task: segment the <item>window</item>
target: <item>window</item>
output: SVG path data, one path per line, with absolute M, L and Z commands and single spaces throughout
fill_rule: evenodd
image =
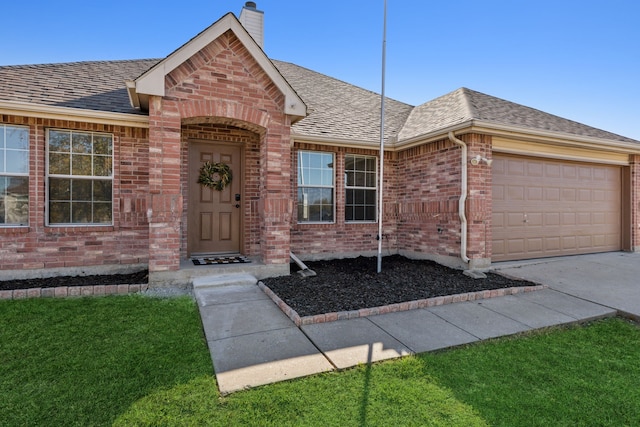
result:
M 298 222 L 334 222 L 334 157 L 332 153 L 327 153 L 300 151 L 298 154 Z
M 376 221 L 377 215 L 377 205 L 376 201 L 377 197 L 377 158 L 368 156 L 345 155 L 345 221 Z
M 29 133 L 28 128 L 8 125 L 0 125 L 0 226 L 21 226 L 28 225 L 29 201 Z
M 49 225 L 72 224 L 112 224 L 112 184 L 113 178 L 112 163 L 113 141 L 112 135 L 95 133 L 58 130 L 49 130 L 48 135 L 48 221 Z

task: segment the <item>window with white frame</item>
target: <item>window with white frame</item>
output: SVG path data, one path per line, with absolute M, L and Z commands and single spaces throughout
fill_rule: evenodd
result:
M 29 208 L 29 131 L 27 127 L 16 126 L 0 124 L 0 226 L 28 226 Z
M 47 168 L 48 180 L 48 225 L 79 224 L 94 225 L 112 224 L 113 203 L 112 198 L 113 176 L 113 136 L 108 134 L 62 130 L 48 130 L 48 164 Z
M 330 153 L 303 151 L 299 151 L 298 156 L 298 222 L 334 222 L 334 155 Z
M 377 157 L 346 154 L 345 159 L 345 221 L 352 222 L 375 222 L 377 217 Z

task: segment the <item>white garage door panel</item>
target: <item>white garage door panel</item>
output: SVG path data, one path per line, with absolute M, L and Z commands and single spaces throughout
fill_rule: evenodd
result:
M 622 246 L 621 233 L 621 186 L 622 172 L 619 166 L 602 165 L 495 154 L 492 168 L 493 186 L 493 205 L 492 226 L 493 240 L 493 261 L 521 259 L 620 250 Z

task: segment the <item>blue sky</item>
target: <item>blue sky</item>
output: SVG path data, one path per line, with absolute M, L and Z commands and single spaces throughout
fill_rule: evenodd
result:
M 388 0 L 386 95 L 415 106 L 463 86 L 619 134 L 640 140 L 640 26 L 637 22 L 640 6 L 638 0 L 452 0 L 444 1 Z M 3 6 L 3 21 L 0 27 L 0 65 L 164 57 L 228 12 L 239 14 L 245 0 L 182 0 L 177 10 L 172 2 L 142 0 L 76 1 L 38 1 L 32 2 L 9 2 Z M 380 92 L 383 9 L 384 0 L 357 1 L 257 0 L 258 9 L 265 12 L 265 51 L 271 58 L 291 62 L 374 91 Z

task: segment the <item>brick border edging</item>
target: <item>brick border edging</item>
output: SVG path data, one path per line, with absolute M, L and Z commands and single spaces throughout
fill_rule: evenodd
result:
M 302 317 L 281 299 L 268 287 L 261 280 L 258 283 L 259 288 L 276 303 L 281 310 L 298 326 L 352 319 L 394 312 L 398 312 L 468 301 L 472 301 L 492 298 L 547 289 L 549 285 L 540 285 L 505 288 L 472 292 L 467 293 L 436 297 L 370 308 L 365 308 L 356 310 L 336 312 Z
M 51 298 L 85 296 L 96 296 L 113 295 L 135 293 L 148 290 L 148 284 L 122 284 L 118 285 L 98 285 L 76 286 L 66 286 L 8 290 L 0 290 L 0 300 L 24 299 L 29 298 Z

